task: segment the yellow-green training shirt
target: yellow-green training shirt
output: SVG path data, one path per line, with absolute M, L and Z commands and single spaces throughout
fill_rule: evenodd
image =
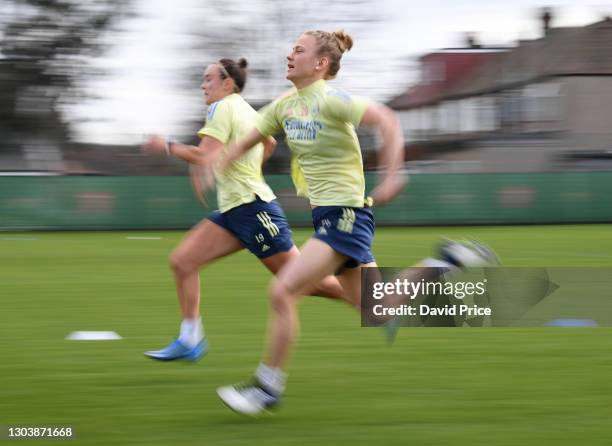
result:
M 261 169 L 264 151 L 262 143 L 258 145 L 237 160 L 223 173 L 215 172 L 217 187 L 217 198 L 219 210 L 224 213 L 242 204 L 253 202 L 258 195 L 263 201 L 269 202 L 275 199 L 275 195 L 264 180 Z M 228 145 L 244 138 L 255 126 L 259 118 L 257 112 L 238 94 L 231 94 L 209 106 L 205 126 L 197 132 L 199 137 L 209 136 L 218 140 L 224 144 L 224 151 L 227 151 Z
M 292 165 L 294 180 L 299 193 L 307 196 L 312 206 L 341 206 L 364 207 L 365 183 L 361 152 L 355 129 L 359 125 L 368 105 L 367 100 L 330 87 L 324 80 L 320 80 L 304 88 L 294 91 L 274 101 L 261 111 L 262 117 L 257 126 L 258 131 L 265 136 L 273 135 L 283 129 L 294 158 Z M 294 171 L 297 166 L 299 172 Z

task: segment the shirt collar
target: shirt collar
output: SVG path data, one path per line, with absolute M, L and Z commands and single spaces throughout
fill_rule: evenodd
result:
M 314 91 L 324 88 L 327 82 L 323 79 L 321 79 L 301 89 L 297 89 L 297 93 L 299 96 L 303 96 L 309 94 Z

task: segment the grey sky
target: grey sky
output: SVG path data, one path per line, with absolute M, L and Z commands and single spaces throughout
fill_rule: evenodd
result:
M 343 68 L 335 83 L 352 92 L 381 101 L 401 92 L 417 78 L 415 61 L 418 56 L 437 48 L 462 46 L 465 32 L 474 32 L 483 45 L 511 45 L 519 39 L 531 39 L 540 36 L 540 24 L 537 18 L 539 7 L 548 6 L 555 8 L 553 26 L 574 26 L 588 24 L 612 12 L 612 5 L 579 0 L 558 1 L 548 5 L 538 0 L 516 0 L 506 3 L 477 0 L 462 1 L 434 0 L 417 2 L 401 0 L 378 0 L 384 21 L 365 31 L 355 32 L 347 28 L 353 35 L 356 45 L 344 58 Z M 204 108 L 198 83 L 189 93 L 172 86 L 181 69 L 191 62 L 176 56 L 190 43 L 182 31 L 189 26 L 194 7 L 203 5 L 201 0 L 139 0 L 140 18 L 127 20 L 120 25 L 128 32 L 112 42 L 107 57 L 99 59 L 96 63 L 110 70 L 114 74 L 87 86 L 105 99 L 86 102 L 71 109 L 70 116 L 88 116 L 93 120 L 78 127 L 77 139 L 103 143 L 135 143 L 146 133 L 178 134 L 198 130 L 181 128 L 179 124 L 186 117 L 203 116 Z M 264 100 L 266 95 L 277 93 L 289 85 L 282 78 L 263 91 L 255 78 L 243 93 L 249 99 Z M 271 59 L 284 66 L 284 56 L 293 42 L 270 42 Z M 318 29 L 317 22 L 307 28 Z M 202 68 L 209 61 L 202 60 Z

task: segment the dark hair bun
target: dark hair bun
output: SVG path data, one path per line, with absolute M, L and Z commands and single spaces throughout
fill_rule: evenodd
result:
M 245 69 L 247 68 L 248 64 L 247 60 L 245 58 L 241 58 L 238 60 L 238 64 L 240 68 Z

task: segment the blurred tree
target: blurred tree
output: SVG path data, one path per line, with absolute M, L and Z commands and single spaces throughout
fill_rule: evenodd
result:
M 184 77 L 177 80 L 181 89 L 193 90 L 195 99 L 201 101 L 196 92 L 206 65 L 224 57 L 236 59 L 244 56 L 249 62 L 249 76 L 244 96 L 257 109 L 292 86 L 285 78 L 286 57 L 294 41 L 303 31 L 316 29 L 329 30 L 346 29 L 357 41 L 357 45 L 365 39 L 375 40 L 379 25 L 384 23 L 389 13 L 370 0 L 339 0 L 332 2 L 325 0 L 255 0 L 248 2 L 237 0 L 225 0 L 221 2 L 213 2 L 201 7 L 194 7 L 190 23 L 185 29 L 194 43 L 191 51 L 199 56 L 189 58 L 195 62 L 188 67 Z M 267 169 L 273 171 L 286 170 L 288 151 L 280 149 L 266 165 Z M 366 70 L 379 70 L 376 64 L 365 64 L 363 59 L 356 58 L 352 55 L 342 65 L 348 68 L 359 64 L 360 76 L 367 75 Z M 203 116 L 193 116 L 193 121 L 188 127 L 195 129 L 202 124 Z M 363 51 L 362 55 L 373 61 L 379 56 Z M 373 140 L 369 137 L 368 144 L 373 145 Z
M 376 3 L 369 0 L 339 0 L 332 2 L 325 0 L 255 0 L 248 2 L 237 0 L 226 0 L 222 2 L 208 3 L 201 7 L 195 7 L 186 31 L 192 37 L 194 53 L 200 56 L 191 58 L 195 63 L 189 69 L 188 75 L 181 81 L 184 87 L 191 88 L 200 80 L 205 64 L 223 57 L 237 58 L 244 57 L 249 60 L 249 78 L 247 96 L 255 102 L 266 102 L 291 85 L 285 80 L 286 56 L 293 42 L 303 31 L 315 29 L 331 30 L 345 29 L 360 41 L 365 39 L 374 40 L 381 24 L 387 19 L 386 14 Z
M 70 134 L 70 124 L 62 117 L 62 104 L 82 99 L 83 92 L 75 88 L 81 78 L 100 74 L 87 63 L 103 50 L 101 34 L 110 29 L 114 19 L 127 12 L 130 2 L 123 0 L 3 0 L 3 9 L 0 15 L 0 108 L 0 153 L 2 157 L 2 169 L 51 170 L 62 170 L 62 149 L 66 147 Z

